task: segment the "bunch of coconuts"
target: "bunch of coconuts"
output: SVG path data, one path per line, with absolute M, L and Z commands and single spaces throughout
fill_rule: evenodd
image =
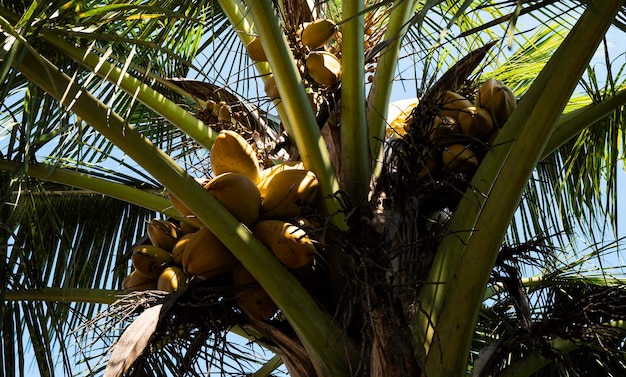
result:
M 490 78 L 483 83 L 475 94 L 475 102 L 473 103 L 465 97 L 453 91 L 446 91 L 436 100 L 438 112 L 433 121 L 422 130 L 427 148 L 423 154 L 423 167 L 419 174 L 420 178 L 425 178 L 441 171 L 463 174 L 470 178 L 479 166 L 482 155 L 478 149 L 484 150 L 488 147 L 492 146 L 502 127 L 515 108 L 517 103 L 515 95 L 510 89 L 494 78 Z M 410 108 L 398 115 L 389 125 L 387 131 L 387 136 L 405 136 L 411 128 L 420 123 L 413 119 L 412 110 L 417 104 L 411 104 Z
M 338 32 L 337 26 L 331 19 L 317 19 L 317 20 L 303 24 L 295 34 L 298 41 L 304 52 L 295 55 L 303 55 L 303 58 L 298 61 L 304 81 L 311 83 L 311 79 L 318 86 L 326 89 L 335 87 L 341 81 L 342 69 L 341 62 L 330 50 L 325 47 Z M 259 38 L 255 37 L 245 46 L 251 59 L 256 62 L 264 62 L 268 60 Z M 272 100 L 280 98 L 276 84 L 272 77 L 265 83 L 265 90 L 268 96 Z
M 212 147 L 210 157 L 214 178 L 206 180 L 203 185 L 237 220 L 246 225 L 286 268 L 299 271 L 313 267 L 316 251 L 314 243 L 302 226 L 312 224 L 302 219 L 303 210 L 312 205 L 318 190 L 318 180 L 314 173 L 305 169 L 301 163 L 287 163 L 261 169 L 254 150 L 242 136 L 232 131 L 221 131 Z M 152 220 L 147 228 L 151 244 L 135 246 L 131 257 L 134 270 L 123 282 L 123 287 L 128 290 L 156 289 L 168 292 L 173 292 L 183 289 L 191 279 L 224 281 L 230 277 L 238 306 L 249 316 L 256 319 L 269 319 L 275 314 L 278 308 L 268 295 L 228 249 L 178 198 L 170 194 L 171 203 L 181 214 L 179 223 L 157 219 Z

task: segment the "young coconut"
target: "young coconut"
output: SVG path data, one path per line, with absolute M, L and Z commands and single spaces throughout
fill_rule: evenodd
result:
M 257 320 L 268 320 L 275 314 L 278 309 L 277 305 L 273 301 L 262 287 L 258 283 L 250 273 L 243 265 L 237 264 L 233 269 L 232 278 L 236 301 L 241 310 L 250 317 Z
M 157 279 L 162 271 L 172 263 L 172 256 L 165 250 L 156 246 L 150 245 L 139 245 L 134 248 L 131 259 L 133 266 L 138 272 L 151 279 Z
M 289 269 L 296 269 L 312 266 L 316 252 L 314 245 L 304 230 L 297 226 L 283 221 L 275 220 L 261 220 L 253 227 L 253 234 Z
M 442 158 L 444 169 L 447 171 L 468 174 L 474 173 L 479 164 L 478 159 L 473 151 L 467 147 L 461 144 L 453 144 L 444 148 L 442 152 Z
M 302 214 L 302 206 L 310 204 L 316 195 L 319 184 L 318 180 L 314 173 L 308 170 L 292 169 L 287 169 L 267 177 L 259 183 L 258 187 L 262 197 L 261 208 L 261 217 L 265 219 L 287 219 L 298 216 Z
M 313 50 L 321 47 L 325 44 L 332 38 L 336 31 L 336 25 L 331 19 L 318 19 L 307 24 L 303 29 L 301 36 L 301 38 L 303 45 L 308 47 Z
M 171 251 L 173 247 L 182 235 L 182 232 L 180 228 L 171 222 L 157 218 L 151 220 L 148 226 L 148 235 L 152 245 L 159 247 L 167 251 Z
M 147 277 L 136 270 L 133 270 L 128 276 L 123 279 L 122 286 L 124 290 L 133 291 L 137 291 L 150 290 L 157 289 L 157 279 Z
M 515 109 L 517 102 L 515 95 L 509 88 L 503 85 L 500 81 L 490 78 L 481 85 L 476 97 L 476 106 L 486 109 L 490 114 L 498 127 L 502 127 L 513 111 Z
M 194 233 L 190 233 L 186 234 L 178 240 L 178 241 L 174 246 L 172 250 L 172 254 L 173 262 L 176 264 L 180 265 L 182 264 L 183 254 L 185 250 L 187 244 L 195 232 Z
M 170 266 L 163 271 L 159 276 L 157 283 L 157 289 L 161 291 L 170 292 L 170 293 L 179 291 L 186 287 L 186 282 L 187 276 L 180 267 L 174 266 Z
M 259 164 L 257 156 L 251 145 L 240 135 L 234 131 L 224 130 L 218 134 L 214 143 L 211 149 L 210 157 L 211 167 L 214 174 L 219 175 L 223 173 L 229 172 L 242 174 L 252 180 L 255 184 L 259 182 Z
M 464 109 L 473 105 L 472 103 L 463 96 L 455 92 L 451 91 L 446 91 L 442 99 L 441 106 L 441 116 L 448 116 L 453 118 L 458 121 L 458 117 L 460 112 Z
M 223 274 L 231 270 L 237 262 L 237 260 L 220 240 L 207 228 L 202 228 L 193 234 L 186 244 L 182 257 L 182 265 L 185 273 L 191 275 L 198 275 L 207 278 L 212 278 Z
M 476 138 L 483 138 L 488 135 L 489 135 L 493 128 L 493 121 L 491 116 L 487 110 L 473 106 L 469 106 L 459 113 L 458 122 L 464 134 Z
M 337 84 L 341 79 L 342 70 L 341 63 L 333 54 L 323 51 L 314 51 L 309 53 L 306 59 L 306 66 L 309 74 L 314 81 L 323 86 L 327 87 L 331 87 Z
M 245 175 L 227 172 L 219 175 L 208 182 L 204 187 L 211 194 L 238 220 L 247 225 L 252 225 L 259 219 L 261 204 L 261 196 L 256 184 Z

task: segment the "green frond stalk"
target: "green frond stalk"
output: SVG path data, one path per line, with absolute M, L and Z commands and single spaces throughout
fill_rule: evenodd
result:
M 60 183 L 69 186 L 80 188 L 112 197 L 149 209 L 162 213 L 170 217 L 179 217 L 180 215 L 172 206 L 169 200 L 163 196 L 154 194 L 149 192 L 122 184 L 109 181 L 96 177 L 55 166 L 41 163 L 27 165 L 25 173 L 32 177 L 43 180 Z M 22 164 L 15 162 L 4 160 L 0 160 L 0 169 L 11 172 L 22 168 Z
M 209 150 L 215 140 L 217 133 L 190 113 L 159 93 L 121 69 L 106 61 L 106 56 L 102 57 L 70 44 L 61 38 L 57 37 L 49 32 L 44 32 L 43 38 L 62 52 L 110 82 L 118 86 L 128 94 L 164 118 L 191 137 L 200 145 Z
M 367 100 L 367 122 L 369 130 L 369 143 L 370 155 L 373 160 L 373 173 L 377 176 L 382 168 L 382 145 L 385 137 L 386 121 L 388 108 L 402 40 L 408 28 L 407 22 L 415 6 L 415 0 L 401 0 L 395 2 L 390 14 L 383 41 L 390 43 L 381 52 L 379 57 L 371 88 Z
M 255 31 L 253 26 L 249 19 L 250 17 L 248 12 L 246 12 L 245 7 L 239 0 L 219 0 L 218 2 L 231 24 L 236 30 L 237 34 L 244 45 L 247 45 L 254 37 Z M 289 122 L 283 100 L 277 99 L 274 103 L 279 116 L 284 125 L 287 130 L 294 128 Z M 272 72 L 267 62 L 256 62 L 255 66 L 260 75 L 261 80 L 266 84 L 272 77 Z
M 271 376 L 273 371 L 275 370 L 283 364 L 281 357 L 279 355 L 275 355 L 272 359 L 268 360 L 261 368 L 252 374 L 249 375 L 249 377 L 267 377 Z
M 362 13 L 364 9 L 363 1 L 359 0 L 343 1 L 343 21 L 341 25 L 342 35 L 342 76 L 340 126 L 341 154 L 340 176 L 346 191 L 355 205 L 363 202 L 367 197 L 370 179 L 370 162 L 368 132 L 366 117 L 364 46 L 364 17 Z
M 254 37 L 255 30 L 249 19 L 249 15 L 241 1 L 237 0 L 218 0 L 219 4 L 244 45 L 247 45 Z M 264 82 L 268 80 L 271 74 L 270 68 L 268 62 L 256 62 L 255 65 Z
M 488 153 L 472 181 L 473 190 L 469 190 L 459 204 L 450 226 L 450 236 L 444 237 L 438 249 L 429 278 L 430 284 L 426 284 L 419 295 L 420 308 L 412 321 L 416 342 L 423 344 L 427 355 L 424 374 L 430 376 L 460 376 L 466 373 L 468 355 L 477 316 L 490 272 L 495 261 L 500 244 L 512 217 L 522 192 L 532 171 L 539 160 L 555 124 L 592 55 L 621 5 L 623 1 L 602 1 L 589 4 L 588 8 L 537 78 L 505 126 L 502 133 L 494 143 L 495 147 Z
M 123 291 L 102 289 L 84 288 L 69 288 L 46 288 L 31 290 L 6 291 L 2 294 L 5 301 L 38 301 L 59 302 L 70 303 L 81 302 L 105 304 L 112 304 L 126 293 Z
M 341 229 L 346 229 L 344 215 L 340 210 L 340 206 L 334 195 L 339 189 L 339 183 L 336 177 L 325 142 L 321 136 L 319 128 L 305 92 L 304 86 L 294 59 L 285 37 L 278 23 L 275 11 L 271 2 L 256 0 L 251 2 L 250 11 L 261 42 L 273 73 L 283 103 L 285 107 L 287 120 L 291 128 L 286 131 L 294 141 L 306 168 L 313 171 L 318 178 L 326 214 L 334 216 L 330 220 Z
M 14 67 L 94 128 L 118 147 L 160 182 L 197 216 L 239 260 L 268 293 L 274 302 L 279 306 L 310 354 L 313 363 L 322 375 L 348 376 L 350 363 L 346 360 L 356 354 L 353 345 L 349 344 L 342 331 L 332 323 L 331 319 L 313 300 L 297 280 L 245 226 L 237 221 L 220 203 L 168 156 L 157 148 L 115 113 L 78 85 L 32 49 L 23 48 L 23 60 L 13 61 Z
M 598 103 L 590 104 L 584 107 L 565 114 L 559 119 L 544 151 L 543 159 L 555 151 L 562 145 L 588 127 L 626 104 L 626 90 L 621 90 L 614 95 Z
M 533 276 L 535 277 L 523 278 L 521 279 L 521 283 L 525 288 L 532 289 L 539 289 L 548 287 L 563 286 L 570 286 L 593 285 L 606 287 L 613 286 L 622 286 L 626 285 L 626 279 L 603 277 L 577 276 L 571 277 Z M 483 296 L 483 300 L 491 298 L 498 294 L 506 291 L 506 287 L 501 283 L 487 287 Z

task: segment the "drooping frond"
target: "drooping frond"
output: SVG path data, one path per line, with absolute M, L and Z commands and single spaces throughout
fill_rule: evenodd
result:
M 145 233 L 147 221 L 153 217 L 154 213 L 102 195 L 69 189 L 65 186 L 38 183 L 29 178 L 9 180 L 7 174 L 3 172 L 3 226 L 3 293 L 5 304 L 2 309 L 5 320 L 3 335 L 4 352 L 16 350 L 16 357 L 5 358 L 5 375 L 11 375 L 35 366 L 12 364 L 12 360 L 25 360 L 26 345 L 22 342 L 29 338 L 42 375 L 46 375 L 60 365 L 71 366 L 76 352 L 72 345 L 78 343 L 78 338 L 68 341 L 67 337 L 87 319 L 102 309 L 100 304 L 111 301 L 110 293 L 120 289 L 121 280 L 128 272 L 128 260 L 125 254 Z M 67 301 L 58 298 L 58 292 L 45 299 L 48 287 L 75 289 L 78 296 L 68 293 Z M 32 294 L 42 301 L 28 301 Z M 53 352 L 51 347 L 58 347 L 61 353 Z

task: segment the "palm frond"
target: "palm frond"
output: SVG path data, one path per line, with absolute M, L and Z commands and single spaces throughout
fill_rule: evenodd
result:
M 12 181 L 4 181 L 2 186 L 5 193 L 3 211 L 6 215 L 2 230 L 4 234 L 2 248 L 4 254 L 2 271 L 11 273 L 3 276 L 3 295 L 12 299 L 3 308 L 3 318 L 24 318 L 6 323 L 3 335 L 4 352 L 13 349 L 20 350 L 19 359 L 23 359 L 29 341 L 32 345 L 34 354 L 43 376 L 55 370 L 57 364 L 65 365 L 66 371 L 72 370 L 73 358 L 66 342 L 68 334 L 101 309 L 101 305 L 86 302 L 66 303 L 58 296 L 49 297 L 51 301 L 21 301 L 20 292 L 37 292 L 47 287 L 97 289 L 111 288 L 119 289 L 123 277 L 127 274 L 129 262 L 124 256 L 129 248 L 145 235 L 147 221 L 156 215 L 152 212 L 102 195 L 77 193 L 58 185 L 42 185 L 28 178 L 21 180 L 15 174 Z M 51 347 L 59 347 L 61 357 L 51 353 Z M 20 365 L 17 370 L 26 371 L 31 365 Z
M 144 73 L 157 72 L 157 76 L 164 77 L 172 76 L 177 77 L 185 76 L 189 69 L 191 59 L 197 52 L 194 42 L 196 34 L 202 27 L 197 18 L 205 10 L 198 4 L 189 1 L 187 8 L 180 8 L 180 13 L 170 11 L 165 7 L 148 7 L 136 6 L 134 11 L 122 16 L 119 7 L 100 7 L 64 18 L 63 14 L 51 20 L 45 16 L 45 10 L 39 15 L 44 22 L 37 29 L 48 35 L 63 35 L 81 45 L 86 45 L 80 36 L 66 36 L 61 31 L 76 28 L 97 28 L 101 32 L 82 35 L 89 36 L 92 43 L 90 48 L 97 50 L 100 44 L 108 46 L 101 50 L 104 55 L 141 79 L 145 79 Z M 171 144 L 173 139 L 170 134 L 177 131 L 133 100 L 132 96 L 125 95 L 116 88 L 116 83 L 108 83 L 93 75 L 90 70 L 84 70 L 72 63 L 57 50 L 41 40 L 36 33 L 31 32 L 29 42 L 46 57 L 75 73 L 77 80 L 84 81 L 87 88 L 99 91 L 104 102 L 109 104 L 120 114 L 124 114 L 128 121 L 144 130 L 158 144 L 167 147 L 168 151 L 177 154 L 176 150 L 188 150 L 188 143 Z M 58 108 L 50 114 L 56 118 L 31 119 L 34 137 L 32 143 L 39 148 L 52 141 L 61 140 L 50 152 L 56 157 L 100 162 L 110 155 L 111 145 L 76 119 Z M 160 31 L 161 17 L 142 17 L 149 12 L 167 15 L 168 20 L 167 27 Z M 48 108 L 54 109 L 52 101 L 39 99 L 31 105 L 37 109 L 41 103 Z M 24 109 L 14 108 L 9 112 L 14 120 L 19 120 Z M 21 88 L 12 84 L 13 89 L 7 89 L 7 93 L 14 93 Z M 56 28 L 61 20 L 68 22 L 63 28 Z M 4 13 L 10 18 L 17 17 L 5 9 Z M 180 36 L 187 36 L 192 42 L 180 40 Z M 12 106 L 19 106 L 20 101 L 15 100 Z M 81 153 L 90 146 L 99 146 Z M 167 44 L 176 41 L 169 50 Z M 29 30 L 27 21 L 23 30 Z M 158 64 L 159 60 L 165 62 L 162 66 Z M 131 66 L 141 70 L 133 71 Z M 37 113 L 31 110 L 26 113 Z M 172 60 L 171 55 L 178 58 Z M 115 56 L 126 57 L 121 59 Z
M 502 249 L 491 280 L 492 290 L 484 304 L 476 340 L 476 349 L 483 349 L 475 361 L 473 376 L 481 376 L 497 373 L 508 376 L 528 376 L 533 371 L 539 371 L 537 375 L 553 375 L 555 368 L 563 368 L 573 373 L 597 368 L 616 375 L 623 373 L 623 364 L 614 361 L 622 357 L 623 350 L 612 345 L 623 340 L 625 333 L 620 329 L 619 321 L 622 316 L 619 302 L 623 299 L 626 280 L 623 266 L 613 264 L 615 268 L 609 268 L 596 262 L 613 260 L 623 241 L 592 245 L 581 255 L 569 248 L 561 249 L 553 247 L 549 237 L 540 237 L 515 246 L 506 246 Z M 592 355 L 605 361 L 604 365 L 591 366 L 588 359 L 581 355 Z M 522 298 L 528 307 L 525 315 L 520 308 Z M 523 278 L 524 274 L 540 273 L 540 277 Z M 524 271 L 524 265 L 534 265 L 530 271 Z

